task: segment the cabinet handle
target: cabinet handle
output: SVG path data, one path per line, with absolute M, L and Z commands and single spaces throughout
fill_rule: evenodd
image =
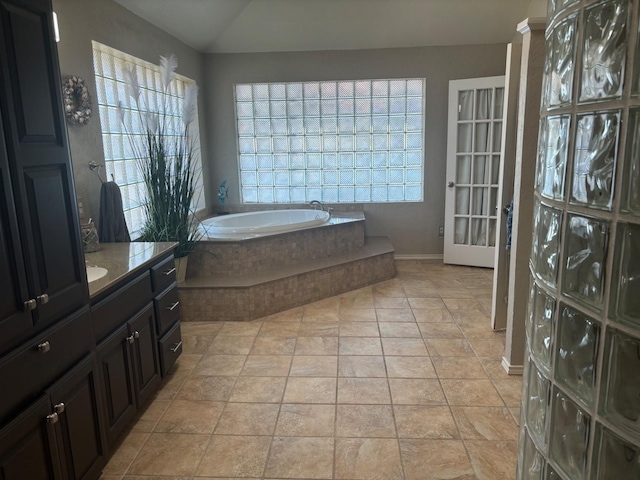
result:
M 46 419 L 47 423 L 52 425 L 58 422 L 59 420 L 58 414 L 54 412 L 54 413 L 51 414 L 46 416 Z
M 170 346 L 170 350 L 173 354 L 174 353 L 182 346 L 182 341 L 181 341 L 176 344 L 174 344 L 171 348 Z
M 166 307 L 167 310 L 172 311 L 177 307 L 179 306 L 180 302 L 181 301 L 177 301 L 169 307 Z
M 38 302 L 43 305 L 48 303 L 49 301 L 49 297 L 47 293 L 40 295 L 37 298 Z
M 127 336 L 125 339 L 129 344 L 133 344 L 135 340 L 134 335 L 130 335 L 131 336 Z
M 135 339 L 139 339 L 140 335 L 138 331 L 135 331 L 133 334 L 133 335 Z
M 46 353 L 50 351 L 51 347 L 49 341 L 46 341 L 37 345 L 37 350 L 41 353 Z
M 37 301 L 34 299 L 30 299 L 24 302 L 24 310 L 27 311 L 32 311 L 37 308 Z
M 168 276 L 172 274 L 176 271 L 176 268 L 174 267 L 167 271 L 163 272 L 163 275 Z
M 61 402 L 61 403 L 54 405 L 54 409 L 55 413 L 59 415 L 63 413 L 64 412 L 66 408 L 65 404 Z

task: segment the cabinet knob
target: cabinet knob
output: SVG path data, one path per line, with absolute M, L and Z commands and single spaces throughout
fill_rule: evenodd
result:
M 172 274 L 176 271 L 176 268 L 174 267 L 167 271 L 163 272 L 163 275 L 168 276 Z
M 127 336 L 125 339 L 129 344 L 133 344 L 135 340 L 134 335 L 130 335 L 131 336 Z
M 55 405 L 54 404 L 54 409 L 55 413 L 59 415 L 63 413 L 64 412 L 66 408 L 65 404 L 61 402 Z
M 37 301 L 34 299 L 30 299 L 24 302 L 24 310 L 27 311 L 32 311 L 37 308 Z
M 141 336 L 140 335 L 138 331 L 134 331 L 133 335 L 135 339 L 137 339 Z
M 50 351 L 51 347 L 51 346 L 48 340 L 37 345 L 37 350 L 41 353 L 46 353 Z
M 57 413 L 53 413 L 51 414 L 46 416 L 46 420 L 48 424 L 54 424 L 58 422 L 59 420 L 58 414 Z
M 37 298 L 38 302 L 42 305 L 47 304 L 49 301 L 49 297 L 47 293 L 40 295 Z
M 167 310 L 172 311 L 177 307 L 180 305 L 180 301 L 176 301 L 175 303 L 168 307 L 167 306 Z

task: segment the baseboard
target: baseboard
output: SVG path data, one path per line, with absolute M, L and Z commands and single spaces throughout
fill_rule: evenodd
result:
M 509 361 L 504 356 L 502 359 L 502 366 L 508 375 L 520 375 L 520 377 L 523 373 L 523 366 L 521 365 L 510 365 Z
M 394 258 L 397 260 L 443 260 L 443 254 L 399 254 L 395 253 Z

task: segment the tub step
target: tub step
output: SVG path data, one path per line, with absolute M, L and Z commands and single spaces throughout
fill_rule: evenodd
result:
M 182 308 L 181 321 L 251 320 L 326 298 L 392 278 L 395 274 L 394 259 L 394 248 L 387 237 L 367 237 L 362 248 L 350 253 L 344 253 L 325 258 L 246 275 L 227 277 L 216 276 L 189 278 L 178 286 Z

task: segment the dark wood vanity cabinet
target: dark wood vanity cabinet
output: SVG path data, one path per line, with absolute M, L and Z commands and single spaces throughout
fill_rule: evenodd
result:
M 106 443 L 101 425 L 99 385 L 94 355 L 90 355 L 50 388 L 25 411 L 0 431 L 0 477 L 4 480 L 47 480 L 51 479 L 86 480 L 98 478 L 106 462 Z
M 146 269 L 115 286 L 94 300 L 92 306 L 92 321 L 96 337 L 98 361 L 105 394 L 105 423 L 109 445 L 117 438 L 137 411 L 159 387 L 161 379 L 173 365 L 181 352 L 181 342 L 178 317 L 179 307 L 175 277 L 174 259 L 172 255 L 165 255 Z
M 52 8 L 49 0 L 0 0 L 0 112 L 1 116 L 0 147 L 0 251 L 0 355 L 6 353 L 30 337 L 89 303 L 72 171 L 64 115 L 56 45 L 53 36 Z
M 122 325 L 110 336 L 98 346 L 97 352 L 105 396 L 105 420 L 108 440 L 110 444 L 117 438 L 134 414 L 157 389 L 161 381 L 157 345 L 157 338 L 155 334 L 155 318 L 152 305 L 148 304 L 144 309 Z
M 60 73 L 54 34 L 51 0 L 0 0 L 0 386 L 0 480 L 97 479 L 106 461 L 106 442 L 102 425 L 101 394 L 95 355 L 95 345 L 89 314 L 89 296 L 63 106 Z
M 0 0 L 0 480 L 97 480 L 107 460 L 108 447 L 139 408 L 160 386 L 161 374 L 169 370 L 181 351 L 177 298 L 173 296 L 175 272 L 171 250 L 162 250 L 124 273 L 101 297 L 90 301 L 63 106 L 61 84 L 53 24 L 51 0 Z

